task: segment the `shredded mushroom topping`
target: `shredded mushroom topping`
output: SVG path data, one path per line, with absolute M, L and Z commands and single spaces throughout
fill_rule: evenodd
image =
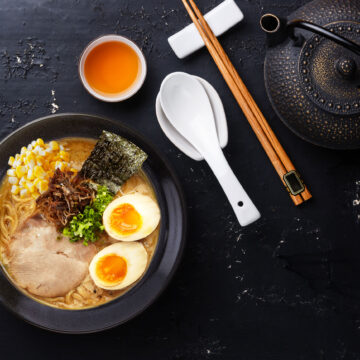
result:
M 48 190 L 36 199 L 37 206 L 40 212 L 47 221 L 54 224 L 58 230 L 62 230 L 74 216 L 82 212 L 86 206 L 90 204 L 95 197 L 95 191 L 89 184 L 89 182 L 77 176 L 74 177 L 74 173 L 69 171 L 65 172 L 57 169 L 50 181 Z

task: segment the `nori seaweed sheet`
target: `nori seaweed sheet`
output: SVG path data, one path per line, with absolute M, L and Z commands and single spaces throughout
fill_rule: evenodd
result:
M 116 194 L 122 184 L 140 169 L 143 163 L 147 158 L 147 154 L 133 143 L 122 137 L 107 131 L 103 131 L 99 139 L 90 155 L 84 163 L 80 172 L 81 176 L 87 179 L 90 179 L 101 185 L 107 186 L 112 193 Z

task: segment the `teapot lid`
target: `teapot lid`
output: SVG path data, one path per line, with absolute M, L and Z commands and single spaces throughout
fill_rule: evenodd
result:
M 360 148 L 360 57 L 342 46 L 322 36 L 302 30 L 298 31 L 305 40 L 300 46 L 290 39 L 284 41 L 270 48 L 267 52 L 265 63 L 265 85 L 271 102 L 279 117 L 297 134 L 304 139 L 322 146 L 334 148 Z M 360 18 L 360 0 L 339 0 L 335 2 L 328 0 L 316 0 L 307 4 L 291 15 L 288 19 L 300 19 L 321 25 L 328 30 L 360 45 L 360 22 L 355 21 Z
M 316 105 L 329 112 L 340 115 L 352 115 L 360 113 L 360 57 L 350 51 L 328 39 L 319 35 L 315 35 L 308 39 L 301 50 L 299 60 L 300 83 L 308 96 Z M 348 39 L 360 41 L 360 23 L 341 22 L 337 22 L 326 26 L 329 30 Z

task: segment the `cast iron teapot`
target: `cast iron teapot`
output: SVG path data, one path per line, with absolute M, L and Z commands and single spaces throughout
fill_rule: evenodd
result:
M 315 0 L 298 9 L 286 21 L 272 14 L 264 14 L 260 21 L 261 26 L 268 36 L 268 50 L 266 56 L 264 68 L 266 90 L 275 111 L 285 124 L 300 137 L 321 146 L 340 149 L 351 149 L 360 148 L 360 0 Z

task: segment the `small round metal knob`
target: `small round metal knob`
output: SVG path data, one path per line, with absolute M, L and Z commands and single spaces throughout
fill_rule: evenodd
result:
M 353 59 L 349 58 L 342 58 L 338 60 L 337 59 L 336 68 L 337 70 L 342 77 L 349 79 L 353 78 L 356 73 L 356 63 Z

